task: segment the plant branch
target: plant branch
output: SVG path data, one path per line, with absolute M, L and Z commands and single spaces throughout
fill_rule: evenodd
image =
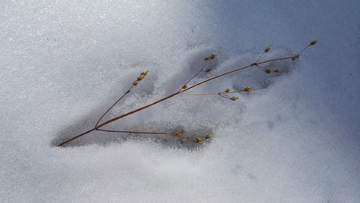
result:
M 203 64 L 200 70 L 190 79 L 183 85 L 179 91 L 182 89 L 185 89 L 187 84 L 192 80 L 201 72 L 202 72 L 203 69 L 207 64 L 209 60 L 205 60 L 203 63 Z
M 80 137 L 93 131 L 97 129 L 95 128 L 92 129 L 81 134 L 76 136 L 61 143 L 56 146 L 61 146 L 67 143 Z
M 130 93 L 130 90 L 134 87 L 134 83 L 128 90 L 125 94 L 122 95 L 124 96 L 122 96 L 108 109 L 100 118 L 97 122 L 95 126 L 95 128 L 97 128 L 99 123 L 104 116 L 119 102 L 126 94 Z
M 142 132 L 130 131 L 126 131 L 110 130 L 102 129 L 98 129 L 96 130 L 107 132 L 114 132 L 125 133 L 129 133 L 144 134 L 161 134 L 170 135 L 174 135 L 172 134 L 167 133 L 153 132 Z
M 121 96 L 100 118 L 97 122 L 94 128 L 76 136 L 61 143 L 56 146 L 61 146 L 67 143 L 91 132 L 97 130 L 97 131 L 112 132 L 125 133 L 148 134 L 160 134 L 169 135 L 181 138 L 190 139 L 194 139 L 195 142 L 200 142 L 203 140 L 198 137 L 189 137 L 181 136 L 184 130 L 179 131 L 174 134 L 155 132 L 145 132 L 123 131 L 113 130 L 99 129 L 106 125 L 115 121 L 133 114 L 157 104 L 173 97 L 179 94 L 196 95 L 218 95 L 223 97 L 234 101 L 238 99 L 237 97 L 228 98 L 222 95 L 223 94 L 238 92 L 242 91 L 246 92 L 253 88 L 247 87 L 240 91 L 230 91 L 231 88 L 226 89 L 225 92 L 213 93 L 198 93 L 200 94 L 184 93 L 187 91 L 202 84 L 223 76 L 245 69 L 251 67 L 255 66 L 267 73 L 273 73 L 273 70 L 264 69 L 259 65 L 271 62 L 290 59 L 295 60 L 299 58 L 300 54 L 310 46 L 315 45 L 318 41 L 313 41 L 298 54 L 294 56 L 267 60 L 260 62 L 267 56 L 263 55 L 270 50 L 270 46 L 266 47 L 264 52 L 255 63 L 236 69 L 220 74 L 204 80 L 193 85 L 189 87 L 185 86 L 192 80 L 205 68 L 208 63 L 209 59 L 214 59 L 217 55 L 213 55 L 205 57 L 205 60 L 202 65 L 201 69 L 176 92 L 154 102 L 124 114 L 111 119 L 99 124 L 101 120 L 122 98 L 129 93 L 131 89 L 135 86 L 144 78 L 148 71 L 144 71 L 133 84 L 124 95 Z M 211 138 L 211 135 L 206 135 L 205 139 Z M 274 72 L 279 72 L 282 71 L 278 69 Z
M 178 92 L 174 93 L 157 101 L 150 104 L 137 109 L 133 111 L 131 111 L 127 113 L 122 115 L 109 120 L 97 126 L 97 128 L 99 128 L 107 124 L 122 118 L 130 115 L 140 111 L 154 105 L 158 103 L 166 100 L 180 93 L 181 92 Z
M 133 131 L 125 131 L 111 130 L 101 129 L 97 129 L 98 131 L 111 132 L 127 133 L 142 134 L 156 134 L 169 135 L 182 138 L 189 139 L 195 139 L 195 137 L 186 137 L 175 134 L 166 133 L 158 132 L 149 132 Z

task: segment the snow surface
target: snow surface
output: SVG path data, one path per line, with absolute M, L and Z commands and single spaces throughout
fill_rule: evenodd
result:
M 76 1 L 9 1 L 0 2 L 0 92 L 1 96 L 0 177 L 0 202 L 325 202 L 360 202 L 360 108 L 360 71 L 359 66 L 360 6 L 358 1 L 219 1 L 212 0 L 172 1 L 102 1 L 98 0 Z M 209 75 L 214 75 L 255 62 L 267 45 L 272 47 L 266 59 L 294 55 L 314 40 L 319 40 L 318 44 L 309 48 L 298 60 L 275 63 L 270 68 L 280 67 L 285 70 L 279 75 L 268 75 L 255 68 L 232 74 L 197 87 L 192 92 L 202 93 L 222 91 L 229 87 L 237 89 L 252 85 L 255 91 L 245 94 L 235 94 L 240 99 L 235 102 L 216 96 L 194 96 L 180 95 L 112 124 L 111 128 L 126 130 L 147 130 L 174 132 L 180 128 L 193 135 L 213 134 L 212 140 L 196 145 L 190 142 L 183 143 L 171 137 L 155 135 L 134 136 L 104 133 L 92 133 L 61 148 L 53 146 L 58 141 L 91 129 L 104 111 L 125 92 L 141 71 L 149 70 L 148 76 L 110 112 L 109 118 L 142 106 L 177 91 L 181 85 L 196 73 L 204 57 L 211 54 L 217 54 L 211 65 L 214 69 Z M 210 76 L 203 74 L 194 79 L 198 81 Z

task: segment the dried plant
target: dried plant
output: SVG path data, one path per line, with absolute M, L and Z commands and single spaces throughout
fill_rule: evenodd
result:
M 101 116 L 95 125 L 95 127 L 85 132 L 65 141 L 64 141 L 56 146 L 61 146 L 87 134 L 93 131 L 99 131 L 119 133 L 151 134 L 160 134 L 178 137 L 179 138 L 192 140 L 195 142 L 201 142 L 205 139 L 210 139 L 212 135 L 206 135 L 202 137 L 193 137 L 184 135 L 185 131 L 181 130 L 172 134 L 159 132 L 140 132 L 130 131 L 114 130 L 104 129 L 105 126 L 115 121 L 133 114 L 150 107 L 158 103 L 162 102 L 175 96 L 179 94 L 194 95 L 217 95 L 224 98 L 230 100 L 235 101 L 239 98 L 234 96 L 230 97 L 229 94 L 237 92 L 246 92 L 250 91 L 253 87 L 245 87 L 241 90 L 235 91 L 230 88 L 225 89 L 223 92 L 211 93 L 201 93 L 197 94 L 191 93 L 187 93 L 187 91 L 193 88 L 202 84 L 226 75 L 251 67 L 255 67 L 268 74 L 278 73 L 282 71 L 279 69 L 272 70 L 262 67 L 262 65 L 270 62 L 286 60 L 290 59 L 294 61 L 299 58 L 303 51 L 304 51 L 310 46 L 315 45 L 318 41 L 313 41 L 307 46 L 299 53 L 293 56 L 273 59 L 263 61 L 267 53 L 270 49 L 270 45 L 266 48 L 257 61 L 249 65 L 220 74 L 197 83 L 189 86 L 188 85 L 199 73 L 204 72 L 210 72 L 212 68 L 206 68 L 209 61 L 215 58 L 217 55 L 211 55 L 204 58 L 204 61 L 199 71 L 181 87 L 178 91 L 159 100 L 132 111 L 113 118 L 101 123 L 101 121 L 108 112 L 136 86 L 140 82 L 144 79 L 148 72 L 148 71 L 142 72 L 138 78 L 134 81 L 129 89 Z

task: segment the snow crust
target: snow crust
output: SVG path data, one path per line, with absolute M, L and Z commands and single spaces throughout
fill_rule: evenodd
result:
M 0 119 L 1 123 L 0 150 L 0 202 L 359 202 L 360 180 L 360 115 L 359 31 L 360 8 L 358 1 L 314 1 L 126 1 L 1 1 L 0 6 Z M 299 60 L 269 64 L 270 68 L 282 68 L 281 74 L 269 75 L 254 67 L 211 81 L 190 91 L 196 93 L 220 92 L 229 87 L 237 90 L 250 85 L 255 89 L 248 93 L 237 93 L 238 100 L 234 102 L 217 96 L 198 96 L 180 95 L 110 125 L 113 129 L 175 132 L 181 128 L 193 135 L 213 134 L 213 139 L 203 143 L 182 142 L 175 138 L 159 135 L 133 136 L 98 132 L 87 135 L 62 148 L 53 146 L 59 141 L 93 128 L 97 120 L 107 108 L 123 94 L 142 71 L 150 71 L 145 79 L 111 111 L 105 120 L 147 104 L 175 92 L 198 71 L 205 56 L 212 54 L 219 55 L 209 64 L 214 71 L 195 77 L 194 82 L 231 70 L 254 63 L 270 43 L 271 50 L 265 59 L 295 55 L 314 39 L 319 43 L 305 51 Z

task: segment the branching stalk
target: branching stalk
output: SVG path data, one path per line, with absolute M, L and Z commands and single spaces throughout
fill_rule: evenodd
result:
M 104 116 L 119 102 L 126 94 L 130 93 L 130 90 L 135 86 L 133 85 L 132 85 L 125 94 L 118 99 L 107 111 L 103 114 L 97 122 L 95 126 L 95 128 L 97 128 L 99 123 Z
M 255 66 L 267 73 L 280 72 L 281 70 L 277 69 L 273 71 L 263 68 L 259 65 L 271 62 L 291 59 L 295 60 L 299 58 L 300 54 L 310 46 L 315 45 L 318 41 L 313 41 L 299 53 L 294 56 L 288 57 L 279 58 L 262 61 L 266 56 L 265 54 L 270 50 L 270 46 L 268 46 L 256 62 L 252 64 L 217 75 L 187 87 L 188 83 L 190 83 L 206 66 L 210 60 L 214 59 L 217 55 L 212 55 L 205 58 L 200 70 L 189 80 L 176 92 L 150 104 L 144 106 L 119 116 L 115 117 L 104 122 L 99 124 L 104 117 L 114 106 L 130 92 L 132 88 L 138 84 L 146 75 L 148 71 L 142 72 L 135 82 L 134 80 L 132 85 L 125 94 L 120 97 L 99 119 L 95 125 L 93 129 L 87 131 L 67 140 L 60 143 L 56 146 L 62 146 L 72 141 L 89 133 L 94 131 L 98 131 L 120 133 L 150 134 L 160 134 L 173 136 L 186 139 L 190 139 L 196 142 L 201 142 L 203 139 L 198 137 L 194 137 L 182 136 L 184 130 L 179 131 L 173 134 L 166 133 L 160 132 L 141 132 L 129 131 L 113 130 L 101 129 L 106 125 L 115 121 L 133 114 L 157 104 L 173 97 L 179 94 L 196 95 L 217 95 L 234 101 L 238 99 L 237 97 L 232 97 L 230 98 L 223 96 L 223 94 L 239 92 L 243 91 L 246 92 L 252 89 L 251 87 L 247 87 L 240 91 L 230 91 L 231 88 L 226 89 L 224 92 L 214 93 L 200 93 L 196 94 L 188 93 L 185 92 L 207 82 L 238 71 Z M 204 139 L 208 139 L 212 137 L 209 135 L 205 135 Z

